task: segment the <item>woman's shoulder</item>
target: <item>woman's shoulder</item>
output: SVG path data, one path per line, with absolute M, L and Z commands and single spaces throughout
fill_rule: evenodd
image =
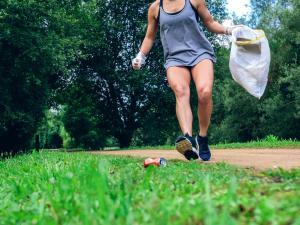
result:
M 154 2 L 150 4 L 149 11 L 154 17 L 156 19 L 157 19 L 159 10 L 160 2 L 160 0 L 155 0 Z
M 160 4 L 160 0 L 155 0 L 155 1 L 151 3 L 149 9 L 152 10 L 157 10 L 158 9 Z
M 194 8 L 198 8 L 199 6 L 206 5 L 206 1 L 204 0 L 190 0 L 191 3 Z

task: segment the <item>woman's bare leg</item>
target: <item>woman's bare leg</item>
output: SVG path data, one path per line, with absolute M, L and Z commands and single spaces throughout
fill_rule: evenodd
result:
M 177 118 L 181 128 L 183 135 L 178 137 L 175 143 L 177 151 L 184 155 L 186 159 L 191 160 L 195 160 L 199 158 L 195 140 L 192 136 L 192 122 L 193 118 L 190 103 L 190 83 L 191 77 L 189 69 L 182 67 L 172 67 L 167 70 L 167 76 L 169 84 L 173 91 L 175 95 L 176 99 L 176 112 Z
M 207 136 L 207 133 L 210 123 L 211 116 L 213 107 L 212 94 L 214 75 L 213 64 L 211 60 L 208 59 L 201 62 L 194 67 L 192 69 L 192 75 L 194 82 L 196 86 L 198 97 L 198 108 L 199 128 L 200 130 L 199 135 L 203 137 Z
M 175 95 L 176 99 L 176 112 L 177 118 L 183 134 L 189 133 L 187 134 L 192 135 L 192 122 L 193 118 L 190 103 L 190 82 L 191 78 L 190 76 L 190 72 L 187 68 L 183 67 L 171 67 L 167 70 L 167 74 L 168 82 Z

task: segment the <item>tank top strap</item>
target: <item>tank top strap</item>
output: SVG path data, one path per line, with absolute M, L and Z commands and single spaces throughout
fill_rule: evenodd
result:
M 191 0 L 188 0 L 189 3 L 195 14 L 195 16 L 198 23 L 200 19 L 196 8 L 192 5 Z
M 196 20 L 199 22 L 200 19 L 196 8 L 193 6 L 190 0 L 185 0 L 185 4 L 184 9 L 186 8 L 186 4 L 189 4 L 193 10 L 194 11 Z M 162 9 L 163 11 L 163 0 L 160 0 L 159 7 L 158 15 L 157 20 L 158 24 L 160 24 L 160 13 Z
M 161 9 L 163 6 L 163 0 L 160 0 L 159 7 L 158 15 L 157 18 L 157 22 L 159 26 L 160 24 L 160 13 Z

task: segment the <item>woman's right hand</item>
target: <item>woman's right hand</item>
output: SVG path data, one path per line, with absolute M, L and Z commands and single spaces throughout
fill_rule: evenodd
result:
M 158 20 L 159 6 L 160 2 L 161 1 L 157 0 L 155 2 L 150 5 L 148 12 L 148 22 L 147 31 L 144 39 L 142 45 L 141 45 L 139 54 L 132 61 L 132 65 L 133 69 L 138 70 L 144 65 L 146 59 L 145 55 L 149 53 L 153 45 L 158 29 Z
M 142 67 L 141 66 L 145 64 L 146 56 L 141 52 L 139 52 L 136 57 L 132 60 L 132 66 L 134 70 L 138 70 Z

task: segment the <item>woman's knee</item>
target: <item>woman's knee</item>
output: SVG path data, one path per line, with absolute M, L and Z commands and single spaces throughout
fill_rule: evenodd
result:
M 190 94 L 190 90 L 189 86 L 180 84 L 175 84 L 177 85 L 173 85 L 172 88 L 173 91 L 176 97 L 177 98 L 181 99 L 182 98 L 189 98 Z
M 205 104 L 209 103 L 212 99 L 212 90 L 209 88 L 204 88 L 206 87 L 197 89 L 198 98 L 198 102 L 201 104 Z

